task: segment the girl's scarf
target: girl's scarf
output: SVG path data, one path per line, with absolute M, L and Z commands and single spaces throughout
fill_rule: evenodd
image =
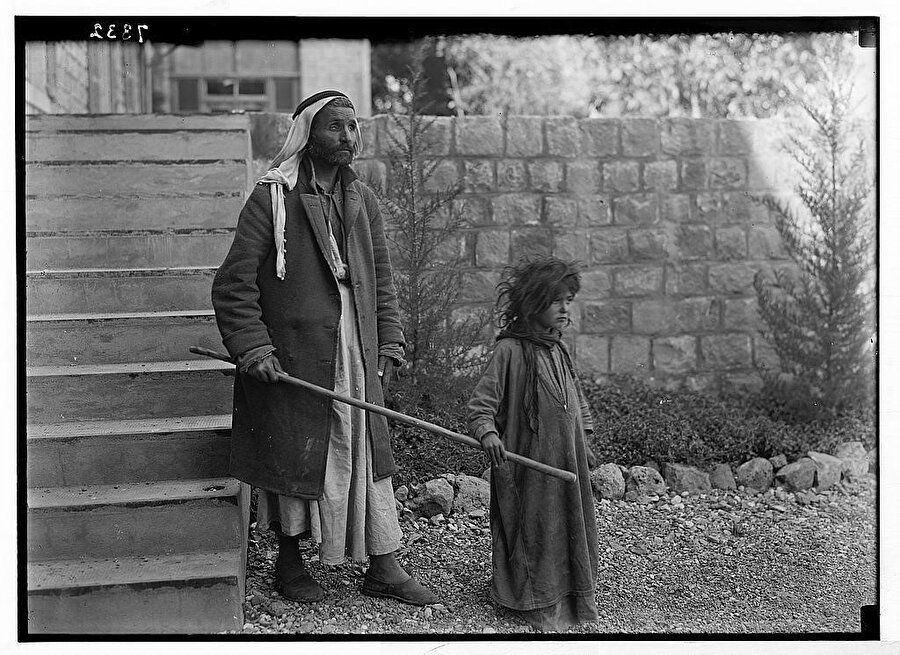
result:
M 512 326 L 501 331 L 496 341 L 507 338 L 519 339 L 522 348 L 525 374 L 523 401 L 523 408 L 528 425 L 533 435 L 538 436 L 539 421 L 537 404 L 538 386 L 537 355 L 538 349 L 544 349 L 549 352 L 555 346 L 559 345 L 566 365 L 573 377 L 575 376 L 574 366 L 567 350 L 562 344 L 560 331 L 555 329 L 549 332 L 541 333 L 522 329 L 517 326 Z M 560 383 L 564 385 L 565 381 L 561 379 Z
M 274 239 L 276 250 L 276 276 L 283 281 L 286 275 L 285 254 L 286 250 L 285 231 L 286 217 L 284 203 L 284 186 L 290 191 L 296 186 L 300 169 L 300 161 L 309 139 L 309 135 L 314 117 L 322 108 L 337 97 L 347 97 L 339 92 L 332 93 L 306 106 L 295 116 L 283 146 L 273 160 L 267 173 L 260 178 L 257 182 L 269 184 L 272 206 Z M 357 122 L 357 137 L 354 147 L 354 157 L 359 155 L 363 147 L 362 136 Z

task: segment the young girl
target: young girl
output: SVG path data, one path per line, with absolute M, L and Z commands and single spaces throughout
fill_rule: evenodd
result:
M 598 556 L 598 540 L 589 471 L 595 460 L 586 445 L 585 433 L 592 430 L 592 420 L 560 333 L 571 323 L 569 309 L 581 283 L 575 266 L 551 257 L 508 268 L 499 286 L 497 306 L 501 331 L 491 359 L 473 393 L 468 406 L 470 435 L 479 440 L 492 462 L 490 515 L 493 550 L 492 596 L 500 605 L 517 611 L 525 621 L 538 630 L 561 630 L 578 623 L 598 620 L 595 596 Z M 506 460 L 506 450 L 576 473 L 577 483 L 567 482 Z

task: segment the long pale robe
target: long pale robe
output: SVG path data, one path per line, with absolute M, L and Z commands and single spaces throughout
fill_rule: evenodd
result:
M 319 545 L 319 560 L 329 565 L 341 564 L 347 558 L 362 562 L 368 555 L 379 555 L 397 551 L 402 540 L 391 479 L 373 480 L 371 444 L 367 438 L 365 410 L 336 401 L 332 403 L 331 425 L 323 494 L 317 501 L 281 495 L 260 489 L 257 516 L 259 529 L 267 529 L 277 522 L 282 533 L 310 537 Z M 365 380 L 352 293 L 347 286 L 341 285 L 342 313 L 339 326 L 334 391 L 342 395 L 359 399 L 365 399 Z
M 499 604 L 518 611 L 527 622 L 542 630 L 561 630 L 573 624 L 598 620 L 595 597 L 598 560 L 598 539 L 584 433 L 592 425 L 589 411 L 578 384 L 564 360 L 562 345 L 536 349 L 538 433 L 531 433 L 523 408 L 526 373 L 521 341 L 510 338 L 500 340 L 469 402 L 469 431 L 476 439 L 495 429 L 508 450 L 577 474 L 577 483 L 567 482 L 510 462 L 491 469 L 491 518 L 493 578 L 492 595 Z

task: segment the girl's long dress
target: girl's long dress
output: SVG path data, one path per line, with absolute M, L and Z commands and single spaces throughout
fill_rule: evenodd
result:
M 509 462 L 491 470 L 491 516 L 493 572 L 492 595 L 499 604 L 518 611 L 527 622 L 540 630 L 560 630 L 576 623 L 597 621 L 595 593 L 598 557 L 598 538 L 583 430 L 591 426 L 590 414 L 577 383 L 566 364 L 561 345 L 534 348 L 537 379 L 536 403 L 539 420 L 537 434 L 533 434 L 524 413 L 525 375 L 521 341 L 509 338 L 499 341 L 492 358 L 469 403 L 469 432 L 478 439 L 489 430 L 496 430 L 509 451 L 577 473 L 577 483 L 567 482 Z

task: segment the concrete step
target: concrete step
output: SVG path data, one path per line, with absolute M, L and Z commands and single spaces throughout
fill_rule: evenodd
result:
M 146 268 L 200 266 L 214 267 L 220 265 L 228 251 L 234 236 L 233 229 L 212 231 L 167 232 L 139 231 L 117 232 L 102 231 L 96 232 L 60 232 L 53 234 L 29 234 L 26 243 L 26 268 L 30 270 L 44 268 L 59 269 L 112 268 Z
M 28 315 L 43 314 L 99 312 L 104 313 L 211 309 L 211 290 L 215 267 L 169 267 L 168 268 L 52 270 L 26 272 L 26 310 Z
M 192 344 L 224 352 L 212 309 L 195 311 L 167 312 L 72 314 L 44 315 L 27 317 L 25 339 L 26 362 L 31 366 L 46 366 L 80 364 L 111 364 L 133 361 L 150 362 L 206 358 L 188 352 Z
M 30 562 L 87 557 L 123 557 L 157 555 L 242 547 L 244 530 L 242 509 L 246 490 L 243 484 L 231 477 L 127 483 L 115 485 L 85 485 L 65 487 L 33 488 L 27 490 L 27 557 Z
M 25 124 L 26 133 L 49 132 L 147 132 L 170 131 L 250 130 L 250 117 L 246 114 L 184 115 L 180 114 L 62 114 L 47 115 L 26 115 Z
M 231 414 L 221 415 L 138 420 L 111 420 L 28 426 L 26 433 L 26 478 L 28 487 L 62 487 L 76 485 L 109 485 L 160 480 L 210 478 L 227 476 L 230 438 Z
M 28 600 L 27 625 L 29 634 L 145 634 L 149 633 L 202 634 L 241 630 L 243 625 L 242 605 L 245 586 L 245 547 L 165 555 L 107 558 L 89 557 L 76 559 L 29 563 L 27 567 Z
M 123 364 L 56 366 L 36 366 L 26 368 L 26 396 L 27 422 L 31 425 L 95 420 L 157 418 L 200 415 L 226 414 L 232 411 L 233 377 L 225 374 L 233 371 L 233 365 L 213 359 Z
M 116 132 L 112 133 L 93 130 L 88 132 L 26 132 L 25 146 L 27 162 L 83 162 L 176 161 L 248 160 L 251 156 L 249 131 L 214 130 L 198 131 Z
M 205 163 L 137 163 L 115 164 L 30 164 L 25 167 L 25 187 L 27 196 L 40 197 L 77 196 L 82 197 L 127 198 L 149 195 L 168 197 L 189 196 L 197 192 L 212 193 L 231 193 L 248 190 L 250 186 L 250 168 L 245 161 L 217 161 Z
M 234 228 L 244 202 L 242 181 L 239 185 L 218 193 L 199 190 L 192 196 L 174 195 L 174 191 L 183 191 L 182 185 L 168 188 L 173 195 L 163 195 L 164 189 L 157 190 L 157 195 L 147 197 L 127 196 L 129 189 L 119 189 L 117 195 L 100 198 L 94 197 L 46 197 L 55 192 L 54 188 L 38 189 L 42 196 L 25 198 L 25 228 L 29 233 L 48 232 L 54 234 L 67 231 L 134 230 L 192 230 Z

